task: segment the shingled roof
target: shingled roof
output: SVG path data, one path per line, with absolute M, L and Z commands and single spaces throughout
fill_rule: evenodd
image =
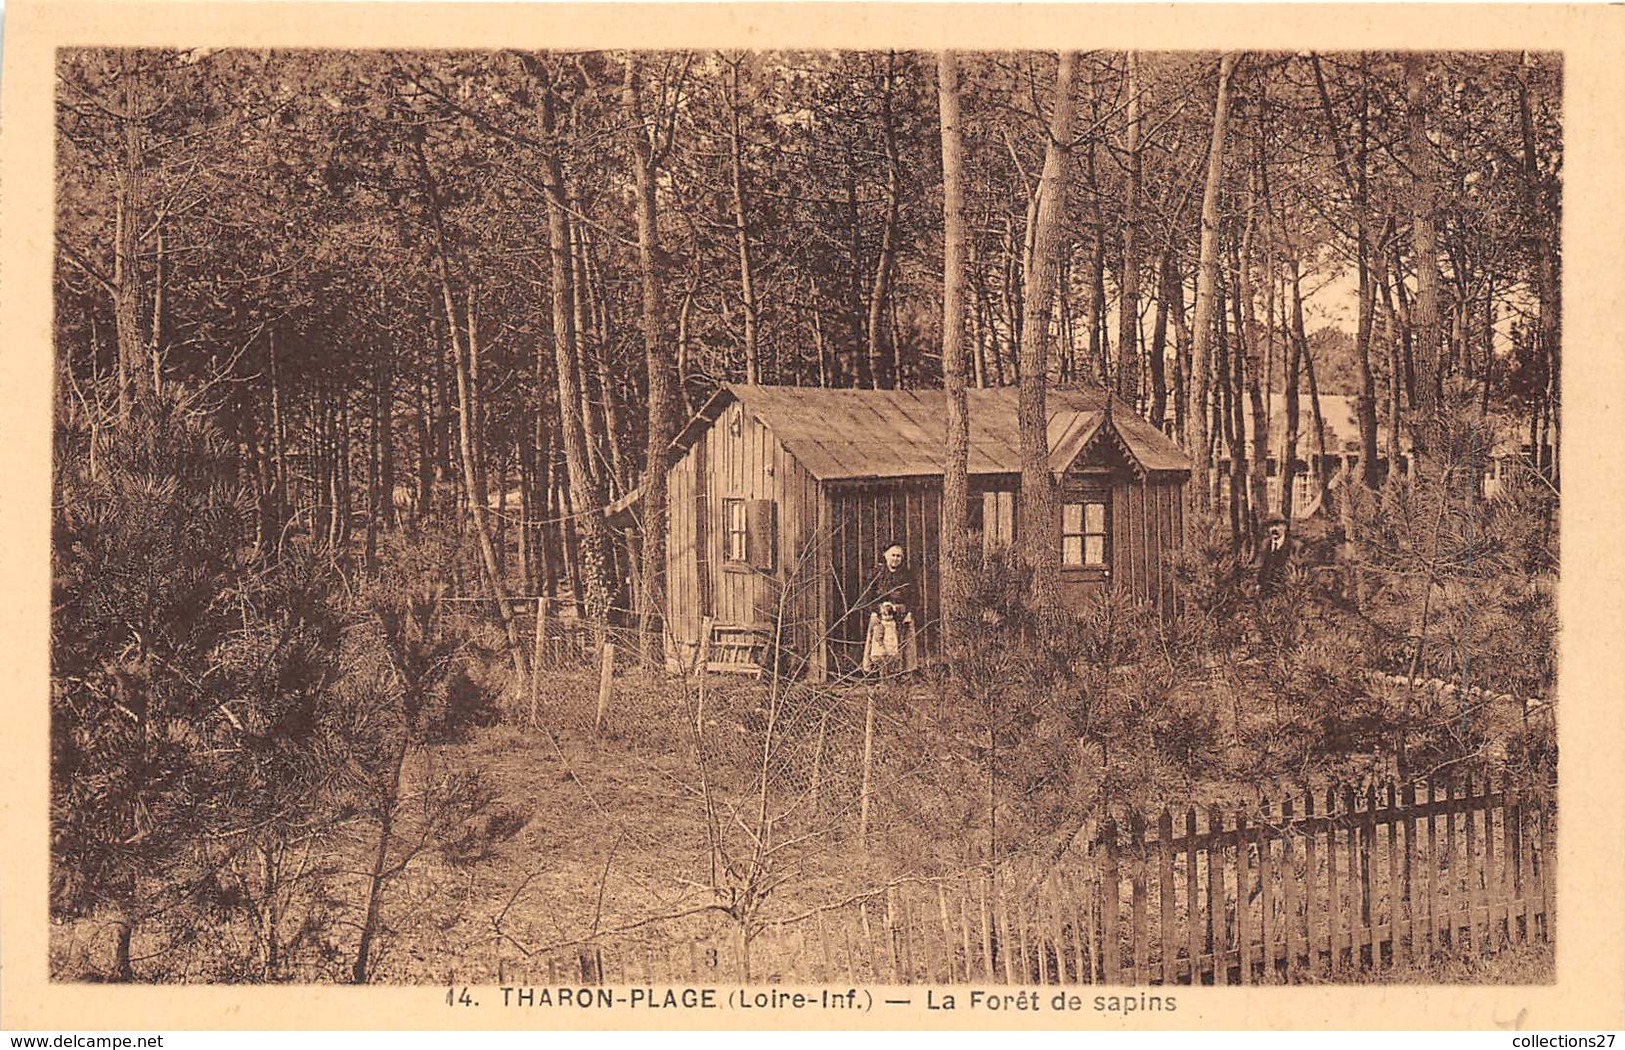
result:
M 675 442 L 685 449 L 725 406 L 735 401 L 768 428 L 805 469 L 821 480 L 916 477 L 942 474 L 945 462 L 946 393 L 941 390 L 864 390 L 726 384 Z M 1176 445 L 1120 401 L 1107 416 L 1107 394 L 1098 388 L 1054 387 L 1046 395 L 1051 470 L 1058 473 L 1109 426 L 1138 466 L 1146 472 L 1189 472 L 1190 460 Z M 1017 473 L 1020 469 L 1016 387 L 967 390 L 970 425 L 969 472 L 974 475 Z

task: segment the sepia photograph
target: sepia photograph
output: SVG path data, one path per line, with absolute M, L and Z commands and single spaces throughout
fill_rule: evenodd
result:
M 1561 325 L 1562 58 L 1542 52 L 333 51 L 86 48 L 58 52 L 52 646 L 52 978 L 73 981 L 598 985 L 685 981 L 1166 985 L 1311 981 L 1540 982 L 1552 980 Z

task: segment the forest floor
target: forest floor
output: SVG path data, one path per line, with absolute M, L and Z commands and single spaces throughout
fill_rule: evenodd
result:
M 781 703 L 779 731 L 797 743 L 762 776 L 761 738 L 766 716 L 765 687 L 745 679 L 711 678 L 703 714 L 706 762 L 696 760 L 694 684 L 630 673 L 620 678 L 602 732 L 595 732 L 597 674 L 580 672 L 551 675 L 539 700 L 540 729 L 513 710 L 498 724 L 472 729 L 462 739 L 419 749 L 406 775 L 407 811 L 426 783 L 454 772 L 479 778 L 486 804 L 446 841 L 417 853 L 386 888 L 373 979 L 385 983 L 494 984 L 575 982 L 600 978 L 618 983 L 737 980 L 738 926 L 729 908 L 765 891 L 758 918 L 783 919 L 836 904 L 861 889 L 905 877 L 945 873 L 963 861 L 967 813 L 942 795 L 963 789 L 935 782 L 965 743 L 942 734 L 928 683 L 891 688 L 875 705 L 875 805 L 867 842 L 860 841 L 859 768 L 868 695 L 860 688 L 816 711 Z M 1393 974 L 1395 980 L 1493 983 L 1550 980 L 1551 952 L 1537 946 L 1499 957 Z M 53 929 L 53 972 L 66 977 L 106 971 L 107 926 L 83 919 Z M 359 825 L 336 839 L 342 855 L 330 902 L 340 914 L 359 913 L 364 904 L 367 830 Z M 755 977 L 806 979 L 809 947 L 766 937 L 752 948 Z M 295 975 L 298 980 L 340 980 L 346 971 L 345 921 L 335 922 L 326 966 Z M 1236 799 L 1259 790 L 1232 775 L 1188 786 L 1186 800 Z M 1226 701 L 1219 720 L 1225 749 L 1244 759 L 1244 733 L 1232 721 L 1238 706 Z M 764 811 L 783 818 L 767 848 L 778 849 L 764 861 L 753 836 Z M 218 979 L 171 962 L 165 980 Z M 170 932 L 152 931 L 136 954 L 156 956 Z M 807 779 L 810 749 L 817 746 L 819 772 Z
M 707 738 L 725 745 L 708 753 L 704 780 L 695 759 L 691 723 L 681 716 L 685 697 L 671 680 L 631 678 L 620 686 L 621 704 L 600 735 L 589 727 L 596 683 L 585 676 L 562 676 L 550 700 L 554 733 L 506 724 L 476 731 L 443 760 L 479 772 L 493 794 L 493 808 L 521 813 L 524 825 L 471 862 L 451 863 L 441 854 L 425 855 L 392 892 L 387 912 L 394 931 L 377 973 L 380 981 L 466 983 L 573 980 L 588 975 L 596 963 L 582 953 L 595 936 L 615 946 L 607 980 L 735 979 L 737 925 L 718 904 L 746 891 L 758 783 L 754 781 L 764 687 L 747 681 L 714 683 L 705 720 Z M 867 850 L 858 841 L 859 814 L 837 798 L 805 843 L 782 857 L 771 873 L 772 892 L 760 915 L 782 918 L 831 904 L 860 887 L 952 866 L 951 843 L 923 841 L 926 823 L 940 839 L 954 838 L 953 828 L 936 824 L 929 783 L 909 783 L 896 757 L 930 738 L 931 688 L 918 683 L 879 705 L 877 736 L 894 738 L 893 750 L 877 745 L 877 766 L 892 771 L 874 785 L 878 796 Z M 1553 962 L 1549 946 L 1536 945 L 1470 962 L 1452 961 L 1393 972 L 1395 981 L 1496 983 L 1550 980 Z M 799 946 L 776 947 L 765 941 L 753 948 L 757 976 L 790 967 L 805 980 L 807 958 L 791 961 Z M 1212 778 L 1186 798 L 1239 798 L 1258 789 L 1236 778 Z M 804 780 L 769 785 L 770 806 L 793 810 L 808 787 Z M 718 836 L 734 866 L 714 869 L 707 827 L 707 797 L 717 811 Z M 441 972 L 426 972 L 431 960 L 456 960 Z M 1246 750 L 1232 725 L 1228 750 Z M 849 731 L 842 746 L 855 750 L 861 738 Z

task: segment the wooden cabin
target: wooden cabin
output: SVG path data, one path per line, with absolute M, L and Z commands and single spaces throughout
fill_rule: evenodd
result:
M 866 390 L 727 385 L 719 389 L 673 443 L 668 474 L 667 623 L 673 661 L 693 662 L 708 624 L 710 661 L 748 665 L 770 653 L 817 680 L 848 673 L 860 658 L 867 620 L 862 598 L 888 542 L 902 542 L 919 587 L 918 633 L 926 656 L 938 651 L 940 519 L 947 397 L 942 390 Z M 1162 605 L 1173 600 L 1168 555 L 1181 545 L 1190 461 L 1176 445 L 1120 402 L 1110 405 L 1099 388 L 1058 388 L 1047 391 L 1050 464 L 1057 488 L 1054 540 L 1061 553 L 1063 598 L 1075 607 L 1106 586 L 1126 589 Z M 971 521 L 962 526 L 980 533 L 984 550 L 1015 543 L 1019 464 L 1016 388 L 969 390 Z

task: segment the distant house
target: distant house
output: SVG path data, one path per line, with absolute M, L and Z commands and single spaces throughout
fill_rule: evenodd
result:
M 667 616 L 675 660 L 694 661 L 708 624 L 711 659 L 722 663 L 755 660 L 776 640 L 778 651 L 817 680 L 846 672 L 859 662 L 867 621 L 863 595 L 887 542 L 902 542 L 919 585 L 920 629 L 926 655 L 939 649 L 941 496 L 945 453 L 946 399 L 941 390 L 866 390 L 727 385 L 721 388 L 677 437 L 668 462 Z M 1047 392 L 1050 468 L 1058 486 L 1053 538 L 1060 554 L 1063 598 L 1074 607 L 1106 587 L 1124 588 L 1159 604 L 1172 601 L 1169 554 L 1181 545 L 1190 461 L 1172 441 L 1098 389 L 1063 388 Z M 969 391 L 971 522 L 986 549 L 1015 543 L 1019 468 L 1015 388 Z
M 1311 406 L 1306 397 L 1301 405 L 1293 494 L 1293 518 L 1305 518 L 1319 510 L 1320 488 L 1317 479 L 1323 472 L 1330 486 L 1344 475 L 1357 476 L 1361 467 L 1357 397 L 1322 394 L 1320 400 L 1326 452 L 1323 462 L 1318 449 Z M 1531 446 L 1526 437 L 1528 422 L 1509 417 L 1491 417 L 1496 441 L 1483 468 L 1480 491 L 1487 498 L 1497 495 L 1518 465 L 1532 462 Z M 1270 428 L 1265 465 L 1265 489 L 1270 510 L 1281 510 L 1285 440 L 1285 397 L 1274 393 L 1270 398 Z M 1389 433 L 1387 419 L 1380 415 L 1377 422 L 1378 476 L 1388 476 Z M 1214 464 L 1215 496 L 1221 507 L 1227 504 L 1228 488 L 1222 481 L 1229 473 L 1230 463 L 1222 448 Z M 1401 478 L 1409 475 L 1413 448 L 1410 433 L 1400 431 L 1398 472 Z

